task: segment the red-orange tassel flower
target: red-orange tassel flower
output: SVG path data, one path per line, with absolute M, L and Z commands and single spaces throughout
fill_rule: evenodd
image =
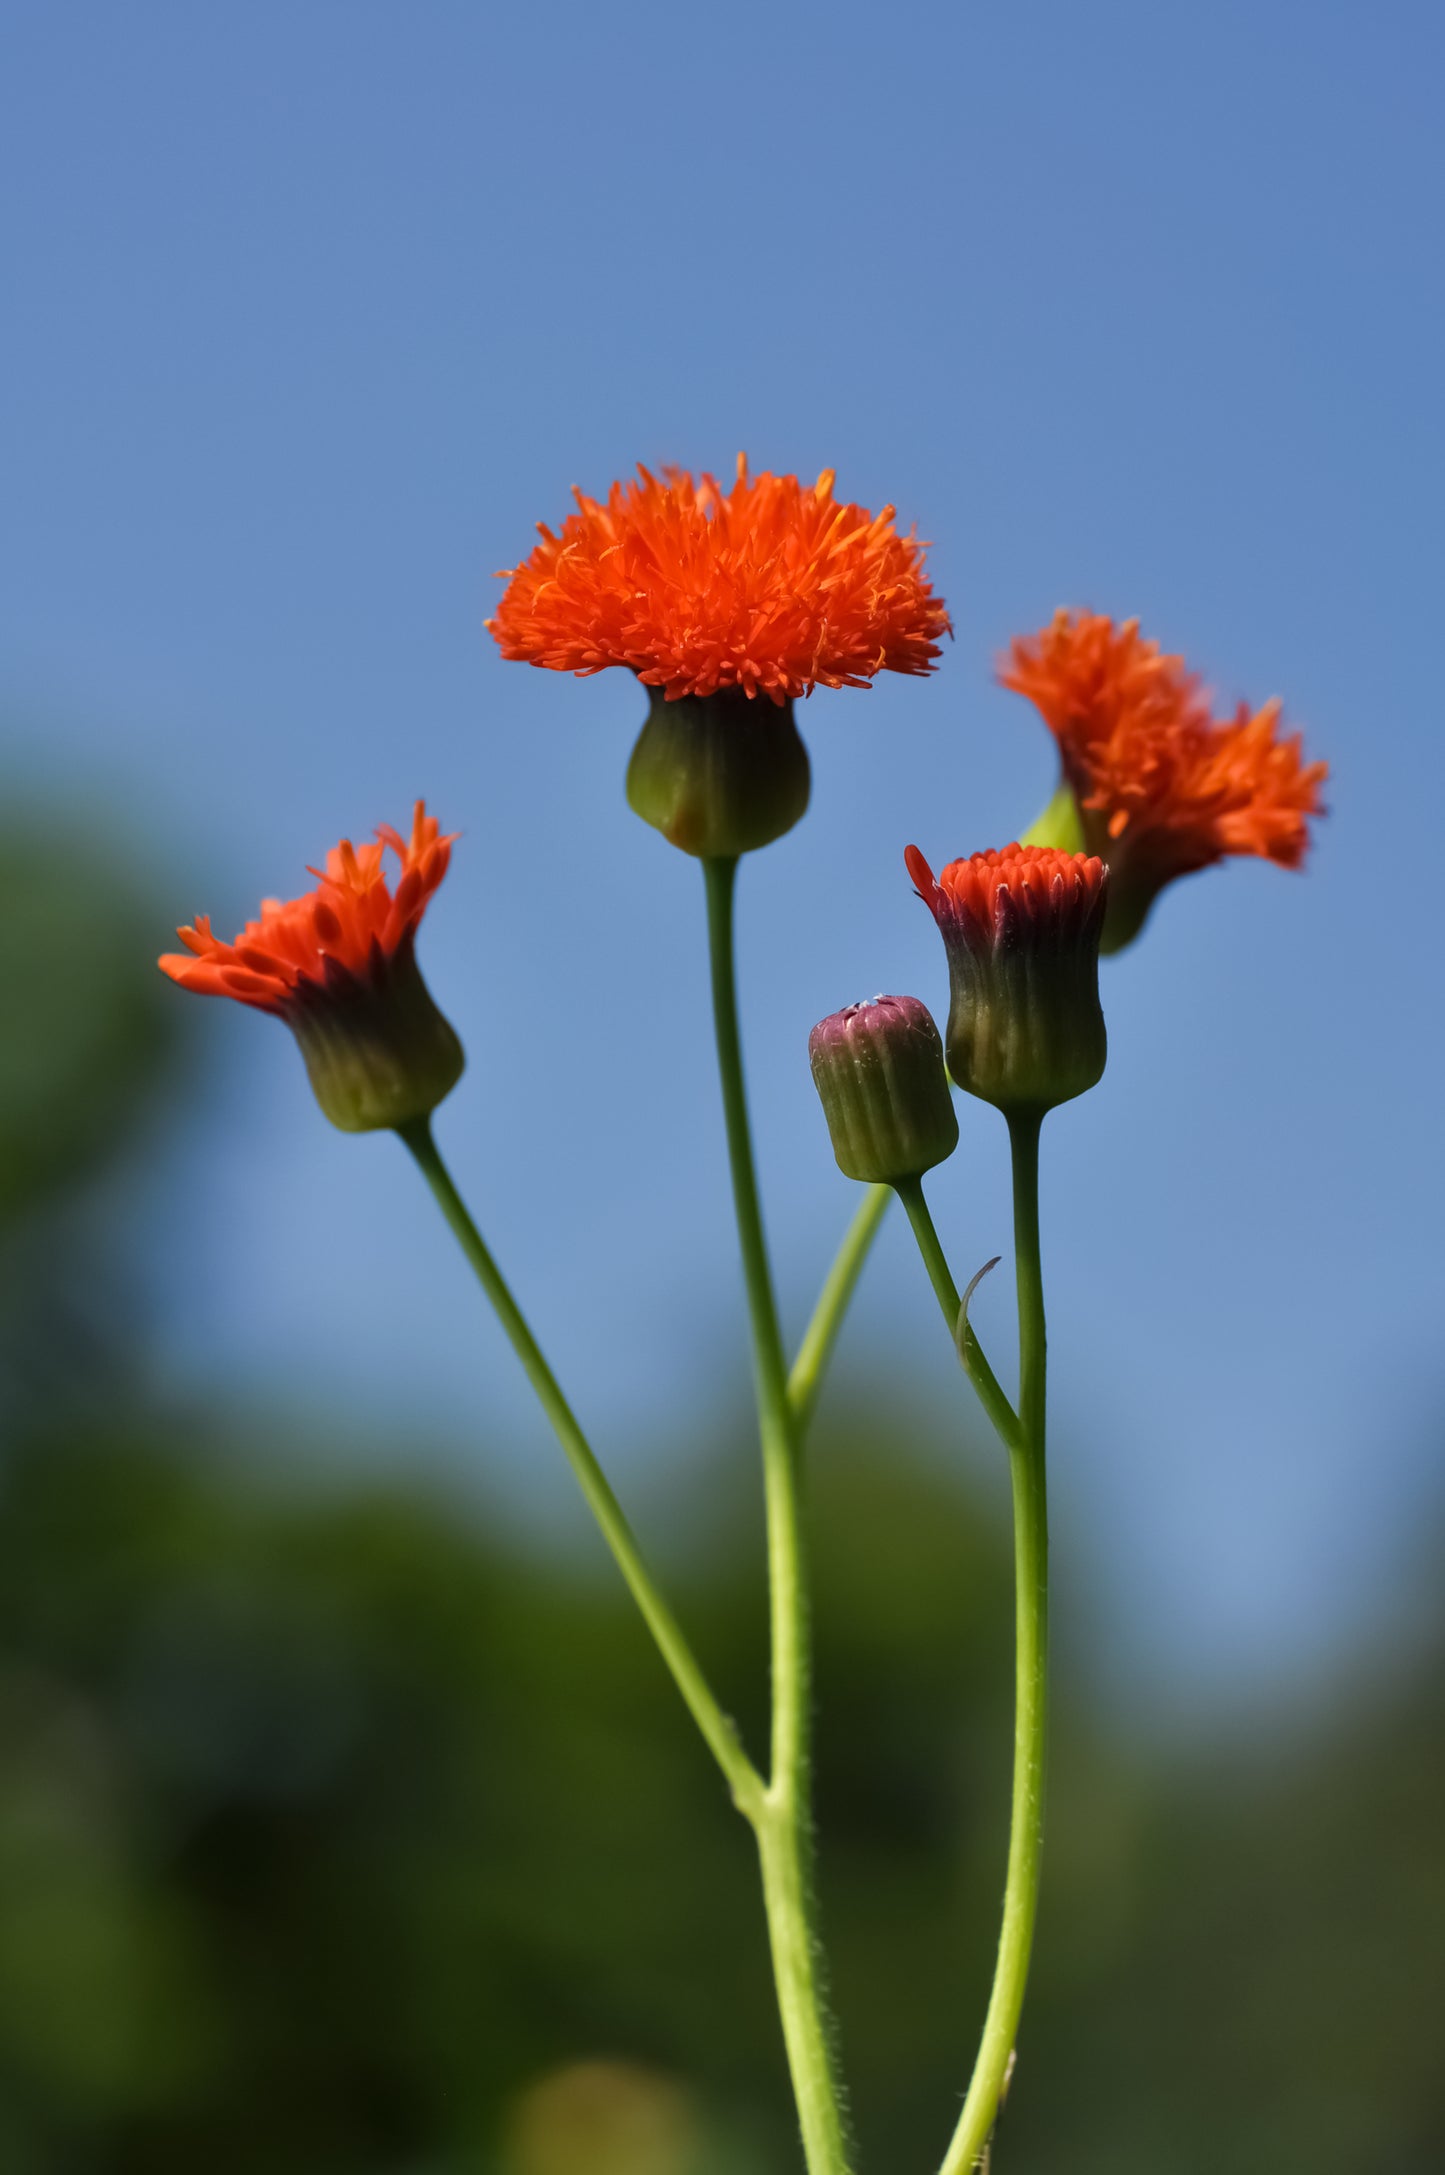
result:
M 1300 734 L 1280 734 L 1281 704 L 1276 698 L 1254 713 L 1243 703 L 1230 720 L 1216 720 L 1199 678 L 1140 632 L 1137 622 L 1063 609 L 1040 633 L 1015 640 L 999 671 L 1001 683 L 1033 700 L 1059 744 L 1063 776 L 1076 807 L 1084 845 L 1108 861 L 1113 878 L 1104 949 L 1114 951 L 1136 934 L 1160 888 L 1231 855 L 1255 855 L 1291 868 L 1301 865 L 1309 842 L 1308 819 L 1324 812 L 1319 792 L 1329 766 L 1304 761 Z
M 914 675 L 931 672 L 950 620 L 923 572 L 924 545 L 896 529 L 891 505 L 877 515 L 835 498 L 832 470 L 807 487 L 796 476 L 750 475 L 741 456 L 733 487 L 675 469 L 612 486 L 605 503 L 575 492 L 576 510 L 508 574 L 509 587 L 488 625 L 504 657 L 582 676 L 624 666 L 654 693 L 652 712 L 632 760 L 627 787 L 633 808 L 684 850 L 706 857 L 730 857 L 781 836 L 805 812 L 810 787 L 807 758 L 793 724 L 791 702 L 818 687 L 865 687 L 882 670 Z
M 1096 1085 L 1105 1067 L 1106 1037 L 1097 984 L 1097 960 L 1111 878 L 1100 858 L 1041 847 L 1012 844 L 953 861 L 936 877 L 916 845 L 905 849 L 906 869 L 943 935 L 949 967 L 951 1003 L 945 1046 L 949 1069 L 957 1085 L 1010 1113 L 1042 1112 Z
M 896 531 L 891 505 L 877 515 L 833 497 L 834 471 L 824 471 L 812 487 L 768 472 L 751 478 L 741 455 L 733 488 L 671 468 L 662 482 L 640 466 L 638 482 L 613 483 L 605 504 L 580 493 L 559 534 L 539 524 L 542 541 L 510 575 L 510 585 L 488 626 L 505 657 L 583 676 L 621 665 L 673 700 L 735 688 L 779 705 L 815 687 L 866 686 L 882 669 L 917 675 L 932 670 L 949 617 L 922 572 L 924 546 Z
M 389 826 L 378 827 L 374 843 L 356 847 L 347 839 L 332 850 L 313 890 L 291 901 L 265 899 L 260 913 L 231 944 L 216 938 L 207 916 L 177 931 L 186 952 L 161 956 L 160 968 L 184 988 L 227 997 L 282 1018 L 297 1036 L 317 1098 L 331 1121 L 349 1132 L 396 1126 L 429 1114 L 457 1082 L 465 1065 L 460 1043 L 428 993 L 415 960 L 415 935 L 431 898 L 447 873 L 452 841 L 418 801 L 409 840 Z M 401 864 L 394 892 L 383 868 L 388 848 Z

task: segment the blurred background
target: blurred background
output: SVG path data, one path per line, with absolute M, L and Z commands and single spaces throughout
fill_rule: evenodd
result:
M 814 1018 L 879 987 L 945 1002 L 941 950 L 900 863 L 911 839 L 936 861 L 1015 834 L 1051 787 L 1048 735 L 990 676 L 1000 647 L 1065 602 L 1139 617 L 1232 701 L 1278 694 L 1334 777 L 1308 872 L 1235 865 L 1177 887 L 1106 979 L 1110 1072 L 1045 1135 L 1061 1686 L 1039 1967 L 999 2162 L 1017 2173 L 1422 2175 L 1445 2164 L 1445 1774 L 1438 974 L 1433 872 L 1412 820 L 1445 790 L 1435 655 L 1441 450 L 1442 17 L 1429 5 L 770 6 L 254 4 L 243 11 L 0 5 L 0 463 L 0 2165 L 19 2174 L 782 2175 L 797 2164 L 750 1853 L 462 1266 L 395 1142 L 331 1132 L 282 1030 L 164 985 L 152 960 L 198 910 L 229 932 L 334 843 L 427 800 L 462 840 L 421 942 L 425 970 L 472 1058 L 438 1134 L 744 1727 L 758 1734 L 765 1667 L 757 1494 L 694 870 L 627 813 L 621 779 L 642 704 L 618 673 L 583 683 L 500 663 L 481 624 L 533 530 L 634 463 L 838 470 L 839 492 L 918 524 L 957 631 L 936 678 L 816 697 L 800 715 L 816 775 L 808 822 L 744 870 L 740 940 L 752 1091 L 781 1291 L 795 1333 L 853 1204 L 827 1150 L 803 1051 Z M 823 1900 L 865 2167 L 936 2165 L 971 2056 L 995 1938 L 1010 1731 L 1006 1489 L 966 1403 L 905 1232 L 884 1229 L 815 1435 Z M 976 1108 L 933 1200 L 960 1277 L 1008 1242 L 1003 1128 Z M 1000 1276 L 974 1313 L 1002 1371 L 1012 1310 Z

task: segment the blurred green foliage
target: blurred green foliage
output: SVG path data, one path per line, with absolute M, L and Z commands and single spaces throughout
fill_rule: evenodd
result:
M 114 1147 L 155 1087 L 175 1014 L 164 1002 L 161 977 L 140 971 L 152 963 L 155 936 L 136 881 L 97 830 L 59 838 L 42 824 L 12 815 L 0 821 L 0 1225 L 34 1202 L 84 1176 Z
M 215 1409 L 175 1411 L 109 1339 L 75 1340 L 64 1308 L 28 1312 L 35 1259 L 92 1260 L 78 1200 L 168 1088 L 168 1051 L 131 887 L 83 843 L 20 827 L 5 852 L 0 940 L 0 1151 L 4 1303 L 27 1327 L 7 1344 L 0 1492 L 0 2169 L 30 2175 L 782 2175 L 797 2164 L 749 1842 L 605 1561 L 554 1560 L 441 1494 L 322 1478 L 304 1426 Z M 997 2152 L 997 2175 L 1435 2175 L 1445 2163 L 1445 1756 L 1438 1652 L 1350 1689 L 1313 1733 L 1143 1763 L 1063 1658 L 1044 1921 L 1018 2076 Z M 935 2166 L 963 2085 L 989 1976 L 1006 1815 L 1010 1610 L 1004 1538 L 899 1419 L 854 1407 L 845 1426 L 825 1409 L 816 1442 L 822 1894 L 865 2169 Z M 720 1516 L 670 1567 L 700 1648 L 755 1744 L 767 1667 L 750 1449 L 741 1433 L 696 1480 Z

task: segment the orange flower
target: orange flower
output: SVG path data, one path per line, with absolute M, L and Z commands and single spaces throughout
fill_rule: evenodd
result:
M 187 952 L 163 955 L 158 964 L 181 986 L 200 993 L 227 996 L 284 1018 L 340 977 L 359 980 L 373 971 L 378 959 L 413 941 L 429 900 L 446 875 L 454 835 L 442 839 L 438 822 L 417 802 L 410 841 L 389 826 L 377 827 L 376 842 L 357 848 L 347 839 L 331 850 L 315 889 L 291 901 L 263 900 L 261 912 L 230 945 L 214 937 L 207 915 L 177 932 Z M 382 867 L 387 846 L 398 856 L 402 872 L 393 895 Z
M 1044 1111 L 1087 1090 L 1102 1076 L 1106 1054 L 1105 1028 L 1098 997 L 1097 964 L 1111 878 L 1098 857 L 1017 843 L 951 862 L 937 878 L 916 845 L 905 849 L 907 870 L 940 929 L 949 965 L 951 1004 L 945 1043 L 949 1069 L 957 1085 L 1009 1112 Z
M 539 524 L 542 541 L 510 575 L 510 585 L 489 627 L 505 658 L 584 676 L 622 665 L 672 700 L 735 688 L 780 705 L 816 686 L 865 686 L 881 670 L 921 675 L 931 670 L 950 620 L 922 572 L 923 545 L 895 530 L 892 506 L 874 517 L 861 507 L 834 500 L 832 470 L 807 489 L 794 476 L 750 475 L 741 455 L 733 489 L 670 468 L 662 483 L 640 466 L 638 482 L 613 484 L 605 505 L 580 493 L 558 536 Z
M 1106 867 L 1099 858 L 1056 849 L 1013 843 L 1002 849 L 990 849 L 946 864 L 937 879 L 917 846 L 905 848 L 905 864 L 919 894 L 945 933 L 975 949 L 1011 948 L 1044 938 L 1072 940 L 1097 918 L 1106 883 Z
M 1288 867 L 1300 866 L 1308 846 L 1308 819 L 1323 812 L 1319 791 L 1329 766 L 1304 763 L 1300 735 L 1279 735 L 1280 701 L 1272 700 L 1254 713 L 1243 703 L 1232 720 L 1216 720 L 1198 677 L 1140 633 L 1136 620 L 1117 625 L 1107 616 L 1061 610 L 1041 633 L 1015 640 L 999 672 L 1002 684 L 1033 699 L 1059 744 L 1063 771 L 1078 808 L 1085 844 L 1107 860 L 1115 876 L 1113 910 L 1132 921 L 1127 942 L 1163 884 L 1232 855 L 1256 855 Z
M 453 837 L 440 837 L 438 824 L 418 801 L 409 840 L 388 825 L 377 828 L 376 842 L 357 848 L 346 839 L 330 852 L 315 889 L 291 901 L 264 899 L 260 915 L 229 945 L 213 935 L 208 916 L 178 931 L 186 952 L 161 956 L 160 968 L 185 989 L 228 997 L 284 1020 L 297 1036 L 318 1100 L 332 1121 L 348 1132 L 400 1125 L 427 1115 L 459 1079 L 465 1061 L 454 1033 L 430 997 L 415 961 L 415 936 L 430 899 L 446 875 Z M 382 863 L 389 847 L 401 864 L 395 890 L 390 889 Z

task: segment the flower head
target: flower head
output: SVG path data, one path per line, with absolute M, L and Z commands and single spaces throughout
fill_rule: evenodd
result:
M 794 476 L 750 475 L 743 457 L 729 492 L 712 479 L 669 468 L 661 481 L 641 467 L 638 482 L 613 484 L 605 504 L 580 493 L 559 534 L 540 525 L 541 544 L 510 575 L 510 584 L 489 627 L 505 658 L 584 676 L 621 665 L 672 700 L 733 689 L 780 704 L 821 686 L 866 686 L 882 669 L 917 675 L 930 671 L 950 621 L 922 571 L 923 545 L 896 531 L 892 506 L 877 515 L 834 499 L 832 470 L 808 488 Z
M 1138 622 L 1060 610 L 1046 629 L 1014 642 L 999 671 L 1002 684 L 1032 699 L 1058 742 L 1064 776 L 1076 804 L 1085 844 L 1109 863 L 1113 878 L 1107 950 L 1130 940 L 1163 884 L 1232 855 L 1253 855 L 1298 868 L 1308 847 L 1308 819 L 1323 812 L 1319 790 L 1329 766 L 1304 761 L 1300 734 L 1280 735 L 1278 699 L 1253 712 L 1242 703 L 1232 719 L 1216 720 L 1199 678 L 1139 632 Z
M 942 1043 L 932 1016 L 920 1001 L 908 996 L 879 996 L 829 1016 L 812 1029 L 809 1039 L 810 1064 L 838 1163 L 845 1175 L 865 1183 L 899 1181 L 920 1176 L 953 1153 L 959 1128 L 948 1086 Z
M 358 848 L 345 839 L 330 852 L 313 890 L 289 901 L 265 899 L 260 913 L 231 944 L 215 937 L 207 916 L 177 931 L 186 951 L 160 957 L 161 969 L 185 989 L 228 997 L 283 1019 L 297 1035 L 322 1109 L 346 1131 L 399 1124 L 433 1109 L 460 1077 L 464 1059 L 455 1035 L 430 998 L 414 960 L 415 935 L 430 899 L 446 875 L 452 841 L 418 801 L 409 840 L 389 826 L 378 827 L 374 842 Z M 388 883 L 384 862 L 388 848 L 401 864 L 394 891 Z
M 1107 1041 L 1097 992 L 1097 961 L 1109 881 L 1105 866 L 1097 857 L 1013 844 L 950 862 L 937 878 L 916 846 L 905 850 L 907 870 L 943 935 L 950 973 L 951 1005 L 946 1041 L 949 1069 L 958 1085 L 1006 1110 L 1046 1110 L 1096 1084 L 1104 1068 Z

